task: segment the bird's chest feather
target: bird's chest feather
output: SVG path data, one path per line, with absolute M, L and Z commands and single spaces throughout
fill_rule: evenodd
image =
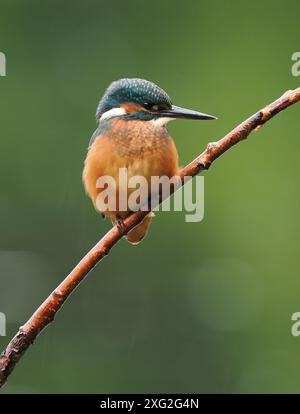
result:
M 165 175 L 171 177 L 178 173 L 178 155 L 174 142 L 164 127 L 156 127 L 150 122 L 145 122 L 137 120 L 132 121 L 116 120 L 111 127 L 96 138 L 89 149 L 84 168 L 83 178 L 87 192 L 93 200 L 97 196 L 96 183 L 99 177 L 108 175 L 114 178 L 118 184 L 119 173 L 121 168 L 126 168 L 128 180 L 134 176 L 144 176 L 150 184 L 151 176 L 161 176 Z

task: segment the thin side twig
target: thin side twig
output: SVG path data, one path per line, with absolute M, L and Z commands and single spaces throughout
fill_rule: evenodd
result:
M 85 256 L 70 273 L 35 312 L 28 321 L 24 324 L 2 353 L 0 359 L 0 387 L 2 387 L 20 359 L 39 334 L 46 326 L 52 322 L 56 314 L 63 304 L 73 291 L 87 275 L 94 266 L 104 258 L 123 236 L 127 234 L 131 229 L 141 222 L 148 212 L 146 211 L 139 211 L 132 214 L 124 220 L 122 228 L 115 226 L 109 231 L 105 235 Z M 243 122 L 221 139 L 218 141 L 208 144 L 206 150 L 193 161 L 181 170 L 179 174 L 182 185 L 184 185 L 184 177 L 193 176 L 209 168 L 213 161 L 219 157 L 236 144 L 247 138 L 251 131 L 258 129 L 262 126 L 275 115 L 300 100 L 300 87 L 296 89 L 288 91 L 282 95 L 279 99 L 268 105 Z

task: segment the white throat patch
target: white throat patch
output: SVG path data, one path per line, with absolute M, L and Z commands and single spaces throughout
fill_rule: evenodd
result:
M 152 124 L 159 127 L 159 126 L 163 126 L 169 122 L 173 120 L 175 120 L 175 118 L 166 117 L 162 117 L 160 118 L 154 119 L 150 121 Z

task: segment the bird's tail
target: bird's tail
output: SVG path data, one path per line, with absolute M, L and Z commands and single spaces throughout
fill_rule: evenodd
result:
M 154 212 L 150 212 L 144 219 L 140 224 L 135 227 L 125 236 L 128 242 L 135 245 L 139 244 L 146 235 L 148 231 L 149 226 L 153 217 L 154 217 Z

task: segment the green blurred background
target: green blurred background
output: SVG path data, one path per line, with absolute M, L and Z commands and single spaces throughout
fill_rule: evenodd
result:
M 213 123 L 178 121 L 169 125 L 183 165 L 194 158 L 209 141 L 218 139 L 241 121 L 288 89 L 299 87 L 300 79 L 291 75 L 291 54 L 300 50 L 299 20 L 300 6 L 299 0 L 275 1 L 197 1 L 193 0 L 111 1 L 92 0 L 70 1 L 0 0 L 0 50 L 7 55 L 7 77 L 0 78 L 1 182 L 0 310 L 8 315 L 7 338 L 0 337 L 1 349 L 41 302 L 110 226 L 95 213 L 81 183 L 81 172 L 89 139 L 95 128 L 94 114 L 98 100 L 109 83 L 122 77 L 142 77 L 156 82 L 170 94 L 174 103 L 217 115 L 220 119 Z M 299 126 L 300 103 L 276 117 L 262 129 L 218 160 L 205 176 L 205 220 L 199 223 L 185 223 L 184 212 L 158 213 L 147 239 L 137 247 L 121 242 L 76 291 L 52 324 L 38 339 L 19 364 L 2 393 L 103 393 L 152 392 L 185 393 L 298 392 L 300 388 L 300 339 L 291 335 L 291 314 L 300 310 L 299 247 L 299 177 L 298 163 L 300 147 Z

